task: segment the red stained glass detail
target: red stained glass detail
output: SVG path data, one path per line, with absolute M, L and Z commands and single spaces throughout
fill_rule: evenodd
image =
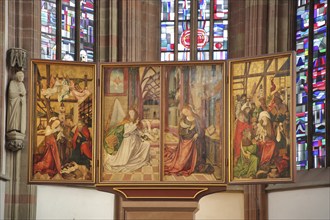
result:
M 215 46 L 217 49 L 221 49 L 223 46 L 223 44 L 218 42 L 218 43 L 215 44 Z
M 197 32 L 197 48 L 204 48 L 207 43 L 209 39 L 204 29 L 198 29 Z M 187 29 L 181 34 L 180 41 L 183 46 L 188 49 L 190 48 L 190 29 Z

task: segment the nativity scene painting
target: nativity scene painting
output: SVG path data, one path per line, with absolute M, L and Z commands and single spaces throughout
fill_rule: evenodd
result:
M 161 91 L 160 66 L 125 66 L 121 67 L 108 65 L 102 65 L 102 109 L 102 136 L 100 154 L 100 182 L 108 183 L 121 182 L 133 182 L 160 181 L 160 145 Z
M 225 154 L 224 147 L 224 133 L 225 129 L 224 116 L 224 67 L 221 63 L 216 65 L 173 65 L 164 67 L 165 79 L 164 105 L 163 160 L 163 180 L 169 182 L 189 182 L 196 183 L 205 182 L 220 183 L 224 182 L 224 158 Z
M 230 90 L 230 153 L 230 182 L 240 183 L 253 182 L 261 182 L 292 181 L 293 157 L 294 138 L 292 132 L 295 130 L 292 126 L 292 110 L 294 99 L 294 95 L 292 91 L 292 54 L 285 54 L 281 56 L 275 56 L 257 59 L 237 61 L 233 61 L 229 63 L 230 81 L 229 80 Z
M 32 61 L 32 101 L 30 108 L 32 116 L 30 121 L 31 125 L 31 144 L 30 151 L 31 157 L 30 178 L 30 182 L 91 183 L 95 182 L 95 170 L 94 161 L 96 144 L 95 137 L 95 74 L 96 74 L 95 65 L 89 64 L 70 64 L 57 62 Z

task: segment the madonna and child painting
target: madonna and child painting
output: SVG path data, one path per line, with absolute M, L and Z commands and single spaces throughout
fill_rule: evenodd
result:
M 238 183 L 251 182 L 264 182 L 288 181 L 292 180 L 292 164 L 294 141 L 292 135 L 292 108 L 294 97 L 292 90 L 292 61 L 291 54 L 275 57 L 271 57 L 262 59 L 250 60 L 239 60 L 230 62 L 230 74 L 231 78 L 230 85 L 230 108 L 234 110 L 231 112 L 230 129 L 231 135 L 230 139 L 231 165 L 230 181 Z

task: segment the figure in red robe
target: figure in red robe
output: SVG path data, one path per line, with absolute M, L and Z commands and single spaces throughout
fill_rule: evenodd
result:
M 178 146 L 175 150 L 170 150 L 169 148 L 165 148 L 164 157 L 164 171 L 167 176 L 171 174 L 188 176 L 194 172 L 197 161 L 197 150 L 198 144 L 199 128 L 196 115 L 192 111 L 192 110 L 189 106 L 185 106 L 182 110 L 183 117 L 179 123 L 179 132 L 180 138 Z
M 90 133 L 88 128 L 83 122 L 79 121 L 72 140 L 73 150 L 71 158 L 71 161 L 75 161 L 77 164 L 84 165 L 88 168 L 90 168 L 90 162 L 92 158 L 92 142 Z
M 251 129 L 252 127 L 253 126 L 248 123 L 248 118 L 246 115 L 250 110 L 251 109 L 247 106 L 243 107 L 242 108 L 243 112 L 242 110 L 238 115 L 238 117 L 235 123 L 235 130 L 233 143 L 234 145 L 234 163 L 235 165 L 241 154 L 241 144 L 243 136 L 243 131 L 246 129 Z
M 34 165 L 34 173 L 40 172 L 42 174 L 46 173 L 50 176 L 54 176 L 61 173 L 61 165 L 59 153 L 57 144 L 56 140 L 54 136 L 54 130 L 51 129 L 50 126 L 47 126 L 45 136 L 45 150 L 41 160 Z
M 275 142 L 274 140 L 275 136 L 272 123 L 271 118 L 268 112 L 264 111 L 259 114 L 259 118 L 258 120 L 264 130 L 266 135 L 264 140 L 258 142 L 258 144 L 260 159 L 259 167 L 264 170 L 264 166 L 269 166 L 272 162 L 273 156 L 274 158 L 275 148 Z

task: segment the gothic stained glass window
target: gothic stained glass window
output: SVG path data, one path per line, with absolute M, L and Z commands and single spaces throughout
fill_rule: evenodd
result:
M 41 58 L 46 59 L 56 59 L 56 6 L 56 1 L 54 0 L 50 0 L 46 1 L 41 1 Z
M 63 60 L 72 61 L 74 61 L 75 53 L 75 29 L 76 25 L 75 18 L 75 0 L 63 0 L 62 3 L 62 9 L 61 14 L 62 18 L 61 25 L 61 56 Z
M 228 29 L 228 0 L 200 0 L 196 1 L 186 0 L 161 0 L 161 61 L 177 61 L 200 60 L 222 60 L 227 59 Z
M 95 23 L 94 18 L 94 0 L 80 0 L 81 7 L 80 18 L 80 51 L 84 50 L 86 52 L 87 56 L 87 60 L 92 62 L 94 59 L 94 44 L 95 40 L 94 33 L 94 27 Z
M 78 60 L 87 61 L 94 61 L 94 37 L 95 33 L 94 26 L 95 25 L 94 18 L 94 0 L 62 0 L 58 1 L 52 0 L 41 1 L 41 58 L 44 59 L 54 60 L 58 59 L 70 61 Z
M 161 60 L 164 61 L 173 61 L 174 59 L 174 35 L 175 21 L 174 4 L 174 0 L 163 0 L 161 6 L 161 56 Z
M 327 25 L 327 0 L 297 0 L 296 27 L 296 45 L 297 61 L 296 66 L 297 74 L 296 78 L 297 88 L 296 126 L 297 148 L 296 162 L 298 171 L 311 168 L 320 168 L 330 166 L 326 162 L 327 153 L 326 144 L 327 140 L 326 127 L 326 94 L 327 66 L 327 59 L 329 63 L 328 51 L 326 47 L 327 43 L 327 35 L 329 32 Z

